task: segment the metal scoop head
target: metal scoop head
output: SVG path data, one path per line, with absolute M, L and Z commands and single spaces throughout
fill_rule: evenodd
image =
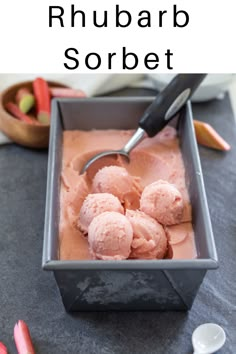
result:
M 134 147 L 144 138 L 145 132 L 142 128 L 138 128 L 137 130 L 127 143 L 122 149 L 118 150 L 108 150 L 97 154 L 87 161 L 85 165 L 83 167 L 80 172 L 80 174 L 82 174 L 93 164 L 99 159 L 103 158 L 104 157 L 115 155 L 120 155 L 124 157 L 125 157 L 128 162 L 130 161 L 129 154 Z

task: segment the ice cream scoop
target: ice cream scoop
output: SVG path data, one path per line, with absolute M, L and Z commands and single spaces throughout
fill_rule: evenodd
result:
M 128 219 L 123 215 L 119 213 L 115 212 L 104 212 L 93 219 L 88 228 L 88 239 L 90 251 L 94 258 L 105 260 L 122 260 L 128 258 L 131 250 L 131 245 L 133 237 L 133 230 L 131 225 Z
M 131 246 L 131 251 L 130 258 L 145 259 L 163 259 L 167 251 L 167 238 L 163 226 L 154 219 L 141 211 L 127 210 L 126 215 L 132 226 L 133 230 L 133 240 Z
M 139 183 L 139 178 L 130 175 L 125 168 L 118 166 L 106 166 L 99 170 L 94 177 L 92 184 L 92 189 L 93 193 L 110 193 L 117 197 L 125 208 L 134 209 L 139 208 L 139 200 L 141 195 L 142 189 Z
M 158 180 L 145 187 L 142 193 L 140 201 L 140 208 L 141 210 L 155 219 L 160 223 L 164 225 L 173 225 L 178 224 L 181 220 L 183 215 L 184 207 L 183 199 L 181 194 L 178 189 L 174 185 L 162 180 Z
M 102 213 L 106 211 L 113 211 L 118 212 L 122 214 L 124 214 L 124 210 L 118 198 L 115 196 L 109 193 L 96 193 L 92 194 L 89 194 L 85 199 L 80 210 L 78 225 L 79 229 L 86 235 L 88 231 L 88 227 L 93 219 L 93 218 Z
M 80 172 L 82 174 L 96 161 L 104 156 L 113 155 L 120 155 L 125 157 L 129 162 L 129 153 L 142 141 L 146 134 L 150 137 L 154 136 L 165 127 L 168 123 L 182 107 L 192 95 L 201 82 L 205 78 L 206 74 L 179 74 L 173 79 L 163 91 L 159 93 L 152 103 L 145 111 L 139 122 L 139 127 L 134 134 L 123 148 L 119 150 L 108 150 L 100 153 L 94 156 L 86 162 Z

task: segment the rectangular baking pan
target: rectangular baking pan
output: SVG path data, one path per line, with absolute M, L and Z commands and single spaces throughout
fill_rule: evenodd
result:
M 145 109 L 152 101 L 153 97 L 105 97 L 103 98 L 69 99 L 59 99 L 53 101 L 50 137 L 44 237 L 43 258 L 42 264 L 43 269 L 53 271 L 61 296 L 64 305 L 67 311 L 129 310 L 186 310 L 190 309 L 207 270 L 218 268 L 218 262 L 204 186 L 197 145 L 193 126 L 191 106 L 189 102 L 174 121 L 180 138 L 182 153 L 186 170 L 186 178 L 193 210 L 193 222 L 198 258 L 190 260 L 140 260 L 106 261 L 95 260 L 83 261 L 60 261 L 59 256 L 59 206 L 60 180 L 62 153 L 62 131 L 80 129 L 84 130 L 99 129 L 133 129 L 137 127 L 138 121 Z

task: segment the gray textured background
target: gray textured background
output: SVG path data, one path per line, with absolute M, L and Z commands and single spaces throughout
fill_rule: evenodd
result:
M 0 147 L 0 301 L 0 340 L 6 344 L 11 354 L 16 353 L 12 337 L 14 324 L 19 319 L 24 319 L 30 327 L 37 353 L 48 354 L 81 353 L 94 354 L 133 353 L 188 354 L 192 353 L 191 334 L 197 325 L 206 322 L 216 322 L 224 327 L 227 337 L 227 341 L 224 347 L 219 353 L 236 353 L 236 148 L 236 132 L 235 123 L 228 96 L 224 100 L 194 105 L 193 109 L 195 118 L 212 124 L 232 146 L 232 150 L 226 154 L 208 149 L 200 148 L 202 166 L 220 265 L 217 271 L 209 271 L 202 285 L 192 308 L 188 313 L 168 312 L 81 313 L 70 315 L 65 312 L 52 274 L 41 271 L 41 263 L 47 166 L 47 151 L 36 152 L 14 145 Z M 143 91 L 126 91 L 122 94 L 146 93 Z

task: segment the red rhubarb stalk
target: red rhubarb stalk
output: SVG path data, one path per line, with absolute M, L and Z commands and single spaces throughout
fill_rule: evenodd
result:
M 35 350 L 34 350 L 30 334 L 28 327 L 24 321 L 20 320 L 16 324 L 14 328 L 14 338 L 18 354 L 35 354 Z
M 50 88 L 50 90 L 52 97 L 67 98 L 79 98 L 86 97 L 86 94 L 81 90 L 77 90 L 69 88 L 53 87 L 54 88 Z
M 19 109 L 17 105 L 12 102 L 8 102 L 6 105 L 6 108 L 8 112 L 14 116 L 14 117 L 19 119 L 20 120 L 25 122 L 26 123 L 35 125 L 39 125 L 39 123 L 35 120 L 34 120 L 29 116 L 25 114 Z
M 46 81 L 42 78 L 36 78 L 33 82 L 33 87 L 34 95 L 36 100 L 37 112 L 37 117 L 38 119 L 41 123 L 48 124 L 50 120 L 51 103 L 51 99 L 50 90 L 48 85 Z
M 0 354 L 7 354 L 7 349 L 3 343 L 1 341 L 0 343 Z
M 29 89 L 25 88 L 20 88 L 17 92 L 16 97 L 16 101 L 19 108 L 23 113 L 28 113 L 34 105 L 35 104 L 35 100 L 34 96 L 30 91 Z
M 231 148 L 229 144 L 216 132 L 212 126 L 206 123 L 196 120 L 194 120 L 194 125 L 197 141 L 199 144 L 212 148 L 224 151 L 228 151 Z

